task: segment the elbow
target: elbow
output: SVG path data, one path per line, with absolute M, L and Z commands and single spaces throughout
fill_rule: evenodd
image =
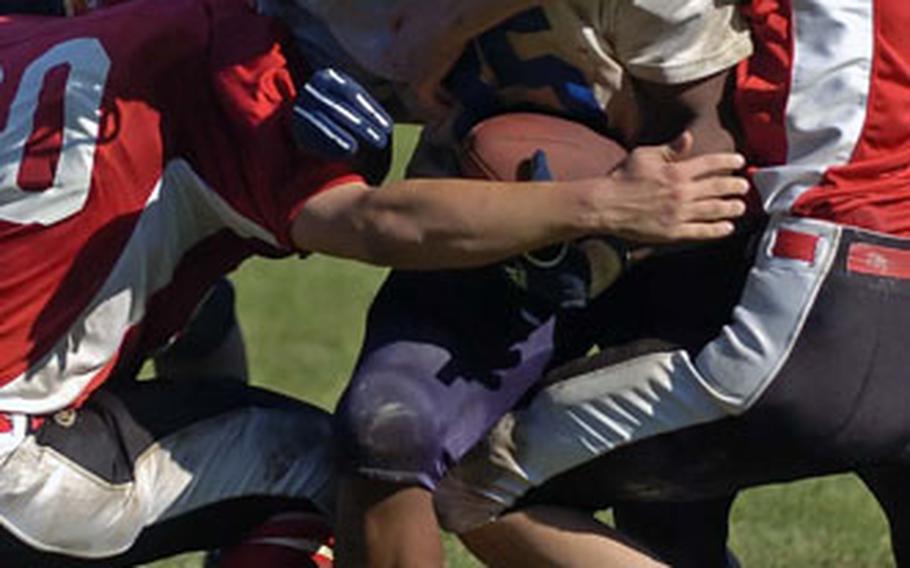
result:
M 384 190 L 359 190 L 344 197 L 331 212 L 311 216 L 308 225 L 307 238 L 299 241 L 314 246 L 310 250 L 347 258 L 375 265 L 408 270 L 426 270 L 463 268 L 485 264 L 501 256 L 501 243 L 487 235 L 470 216 L 456 214 L 450 209 L 427 206 L 427 199 L 416 199 L 414 193 L 391 188 Z

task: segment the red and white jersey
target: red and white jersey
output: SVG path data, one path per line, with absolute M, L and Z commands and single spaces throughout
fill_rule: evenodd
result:
M 759 166 L 753 179 L 769 211 L 823 219 L 901 236 L 910 236 L 910 114 L 906 110 L 910 95 L 910 5 L 906 0 L 752 0 L 744 11 L 754 32 L 755 56 L 740 66 L 736 107 L 746 135 L 750 161 Z
M 345 165 L 318 162 L 295 151 L 287 123 L 295 92 L 292 67 L 279 40 L 283 34 L 272 20 L 256 15 L 244 0 L 139 0 L 75 19 L 0 18 L 0 396 L 0 413 L 45 414 L 77 403 L 109 375 L 118 362 L 133 361 L 170 338 L 185 323 L 214 280 L 253 253 L 277 256 L 293 253 L 289 235 L 292 219 L 310 196 L 335 185 L 360 179 Z

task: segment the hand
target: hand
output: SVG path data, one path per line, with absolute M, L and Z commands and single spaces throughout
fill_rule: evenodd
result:
M 624 163 L 610 175 L 611 189 L 596 192 L 594 197 L 595 225 L 601 231 L 635 242 L 650 243 L 718 239 L 734 232 L 733 220 L 743 215 L 747 209 L 743 198 L 750 189 L 747 180 L 732 173 L 745 166 L 745 160 L 741 155 L 733 153 L 719 153 L 690 157 L 693 141 L 691 134 L 685 133 L 669 145 L 653 147 L 644 147 L 634 150 Z
M 293 131 L 296 142 L 301 149 L 329 159 L 353 159 L 360 152 L 362 142 L 372 149 L 383 150 L 388 146 L 394 122 L 381 106 L 352 78 L 330 67 L 314 73 L 302 90 L 294 107 Z

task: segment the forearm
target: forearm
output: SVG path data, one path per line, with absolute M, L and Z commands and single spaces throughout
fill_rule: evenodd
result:
M 464 268 L 488 264 L 537 247 L 574 238 L 592 230 L 587 199 L 591 195 L 586 183 L 562 184 L 558 188 L 549 183 L 483 183 L 454 180 L 407 180 L 391 184 L 381 189 L 366 190 L 356 186 L 333 189 L 331 199 L 315 202 L 304 210 L 295 224 L 294 241 L 303 249 L 404 269 Z
M 633 242 L 658 243 L 721 238 L 733 232 L 732 220 L 745 211 L 741 198 L 749 188 L 745 180 L 728 174 L 744 165 L 743 157 L 735 154 L 715 154 L 686 159 L 693 144 L 691 135 L 683 135 L 671 145 L 636 149 L 622 165 L 607 177 L 565 182 L 501 182 L 447 179 L 401 181 L 377 190 L 358 183 L 335 187 L 312 197 L 296 216 L 292 229 L 292 241 L 300 249 L 406 269 L 464 268 L 492 263 L 532 249 L 589 235 L 610 234 Z
M 695 141 L 692 154 L 699 155 L 720 152 L 736 152 L 737 145 L 735 134 L 737 129 L 735 119 L 730 108 L 731 98 L 728 94 L 731 78 L 731 72 L 724 72 L 708 80 L 702 89 L 696 89 L 681 97 L 681 101 L 694 115 L 686 127 L 693 134 Z
M 683 129 L 691 132 L 694 138 L 693 155 L 735 151 L 735 120 L 730 116 L 728 91 L 731 73 L 726 71 L 704 79 L 678 85 L 667 85 L 639 82 L 640 102 L 647 120 L 636 144 L 656 144 L 675 138 Z
M 713 113 L 709 115 L 702 115 L 695 117 L 689 125 L 688 130 L 693 133 L 697 142 L 692 153 L 699 155 L 717 152 L 732 152 L 737 150 L 737 144 L 730 128 L 724 124 L 719 113 Z

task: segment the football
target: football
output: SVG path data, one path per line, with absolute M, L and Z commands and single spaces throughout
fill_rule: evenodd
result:
M 551 173 L 556 180 L 574 180 L 601 176 L 611 171 L 626 158 L 627 152 L 620 144 L 580 123 L 544 114 L 530 113 L 510 113 L 496 116 L 479 123 L 469 132 L 460 147 L 459 159 L 462 175 L 469 178 L 505 181 L 528 180 L 531 157 L 540 149 L 546 153 Z
M 579 123 L 543 114 L 527 113 L 513 113 L 500 115 L 477 124 L 461 144 L 459 160 L 462 175 L 469 178 L 503 181 L 521 181 L 530 180 L 534 154 L 540 151 L 545 153 L 550 175 L 557 180 L 567 181 L 603 176 L 617 167 L 628 155 L 620 144 Z M 607 237 L 590 237 L 576 241 L 573 247 L 558 249 L 562 254 L 558 263 L 540 259 L 540 254 L 552 255 L 553 247 L 528 253 L 516 261 L 506 264 L 506 273 L 519 287 L 563 307 L 581 307 L 610 287 L 625 270 L 628 259 L 628 247 L 618 239 Z

